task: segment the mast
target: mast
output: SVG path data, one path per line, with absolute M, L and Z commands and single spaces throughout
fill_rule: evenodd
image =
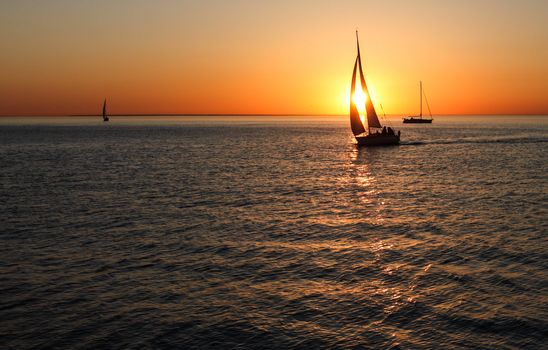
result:
M 360 50 L 359 43 L 358 32 L 356 29 L 356 34 L 357 46 L 358 56 L 360 56 Z
M 422 114 L 423 116 L 422 109 L 422 81 L 420 81 L 420 117 L 422 120 Z

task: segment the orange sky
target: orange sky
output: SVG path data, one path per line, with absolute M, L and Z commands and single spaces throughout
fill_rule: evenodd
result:
M 139 1 L 44 1 L 0 2 L 0 67 L 0 115 L 80 114 L 99 113 L 103 98 L 109 98 L 109 113 L 218 113 L 347 114 L 351 73 L 356 53 L 354 31 L 359 28 L 366 79 L 377 104 L 382 103 L 387 114 L 414 114 L 418 112 L 418 81 L 422 79 L 433 114 L 548 114 L 548 1 L 473 0 L 453 1 L 275 1 Z

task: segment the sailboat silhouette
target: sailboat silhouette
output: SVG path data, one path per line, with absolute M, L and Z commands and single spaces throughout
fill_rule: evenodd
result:
M 351 86 L 350 111 L 350 122 L 352 131 L 357 141 L 358 146 L 373 146 L 396 145 L 400 143 L 400 132 L 396 133 L 390 128 L 383 127 L 378 117 L 366 84 L 363 72 L 359 44 L 358 33 L 356 30 L 357 50 L 357 56 L 354 65 Z M 361 120 L 357 105 L 354 98 L 356 91 L 356 72 L 359 67 L 360 87 L 366 96 L 365 104 L 367 131 Z M 371 129 L 375 130 L 374 134 Z
M 109 121 L 109 117 L 107 116 L 106 109 L 106 100 L 105 98 L 103 105 L 102 113 L 103 121 L 105 122 Z
M 409 116 L 405 118 L 403 118 L 403 123 L 432 123 L 433 120 L 429 105 L 426 96 L 423 92 L 422 80 L 421 82 L 420 80 L 420 115 L 418 116 Z M 422 106 L 423 94 L 426 101 L 430 116 L 430 119 L 426 118 L 423 118 Z

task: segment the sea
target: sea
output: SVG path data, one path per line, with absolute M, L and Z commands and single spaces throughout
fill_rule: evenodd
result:
M 98 117 L 2 117 L 0 126 L 0 349 L 548 349 L 548 116 L 439 116 L 430 124 L 403 125 L 400 118 L 388 117 L 383 122 L 401 132 L 401 146 L 357 149 L 345 116 L 182 116 L 114 117 L 106 124 Z

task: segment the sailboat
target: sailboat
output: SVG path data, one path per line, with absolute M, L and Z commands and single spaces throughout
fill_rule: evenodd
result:
M 432 116 L 426 96 L 423 92 L 422 81 L 420 81 L 420 115 L 418 116 L 410 116 L 403 118 L 403 123 L 432 123 L 433 119 Z M 423 96 L 424 95 L 426 101 L 430 116 L 430 118 L 423 118 L 422 108 L 422 104 Z
M 352 131 L 357 141 L 358 146 L 374 146 L 397 145 L 400 141 L 400 131 L 396 134 L 392 128 L 387 128 L 382 126 L 375 110 L 374 106 L 367 88 L 362 68 L 361 58 L 359 44 L 358 33 L 356 30 L 357 48 L 358 51 L 353 70 L 351 86 L 350 111 L 350 123 Z M 367 129 L 362 122 L 354 96 L 356 91 L 356 72 L 359 67 L 359 71 L 361 88 L 365 96 L 365 106 L 366 116 L 365 120 L 367 125 Z
M 103 105 L 102 113 L 103 121 L 105 122 L 109 121 L 109 118 L 106 113 L 106 100 L 105 98 Z

